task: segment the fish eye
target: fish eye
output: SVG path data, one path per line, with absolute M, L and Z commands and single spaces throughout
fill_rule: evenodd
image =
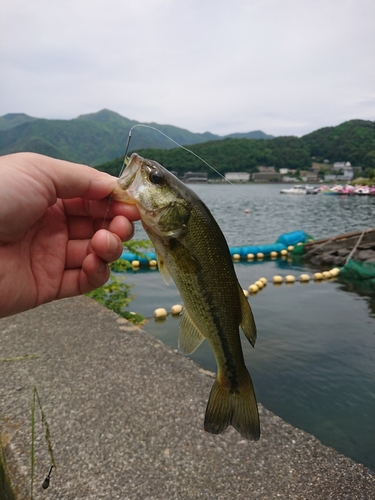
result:
M 156 185 L 162 185 L 164 182 L 164 178 L 162 173 L 156 170 L 154 170 L 150 172 L 149 178 L 150 182 Z

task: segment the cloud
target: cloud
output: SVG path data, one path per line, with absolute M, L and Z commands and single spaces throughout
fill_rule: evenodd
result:
M 0 115 L 10 112 L 25 112 L 31 115 L 52 118 L 71 118 L 87 112 L 94 112 L 106 107 L 132 119 L 172 124 L 198 132 L 210 131 L 221 134 L 258 129 L 277 135 L 301 135 L 323 126 L 334 125 L 351 118 L 374 119 L 374 33 L 375 5 L 372 0 L 247 0 L 180 0 L 144 0 L 137 2 L 126 0 L 66 0 L 62 2 L 14 0 L 3 0 L 1 7 L 0 41 L 1 45 Z

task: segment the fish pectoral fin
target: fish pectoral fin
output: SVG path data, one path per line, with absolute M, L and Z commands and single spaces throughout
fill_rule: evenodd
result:
M 156 254 L 158 266 L 158 269 L 166 285 L 169 285 L 171 281 L 171 276 L 166 266 L 163 258 L 157 253 Z
M 239 285 L 239 290 L 241 309 L 241 328 L 246 337 L 252 346 L 254 347 L 256 341 L 257 335 L 256 327 L 252 311 L 249 303 L 243 292 L 242 288 Z
M 195 274 L 199 272 L 201 268 L 201 266 L 199 262 L 192 253 L 190 249 L 183 244 L 178 238 L 170 238 L 168 241 L 168 251 L 173 253 L 175 261 L 178 262 L 180 272 L 188 274 Z
M 201 344 L 205 338 L 195 325 L 192 320 L 190 316 L 186 310 L 184 310 L 181 321 L 179 331 L 178 348 L 182 354 L 190 354 L 194 352 Z

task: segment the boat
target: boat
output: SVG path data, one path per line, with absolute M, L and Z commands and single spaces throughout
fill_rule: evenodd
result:
M 360 186 L 355 188 L 355 194 L 360 195 L 369 195 L 370 193 L 370 187 L 365 185 L 364 186 Z
M 298 185 L 294 185 L 292 188 L 284 189 L 279 192 L 282 194 L 296 194 L 300 195 L 301 194 L 305 195 L 308 194 L 308 186 Z
M 321 194 L 328 195 L 350 195 L 354 193 L 354 187 L 348 184 L 344 186 L 339 184 L 331 187 L 327 186 L 322 186 L 319 191 Z

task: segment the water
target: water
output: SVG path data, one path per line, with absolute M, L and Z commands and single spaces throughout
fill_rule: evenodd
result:
M 272 261 L 267 259 L 263 262 L 241 263 L 234 265 L 241 285 L 245 288 L 262 276 L 270 280 L 264 290 L 249 298 L 258 328 L 258 338 L 255 350 L 243 338 L 243 347 L 246 362 L 253 379 L 258 399 L 265 406 L 290 423 L 313 434 L 325 444 L 375 470 L 375 297 L 356 286 L 335 281 L 276 286 L 269 282 L 274 274 L 294 274 L 297 278 L 303 272 L 311 273 L 316 270 L 299 261 L 290 262 L 279 259 Z M 302 229 L 316 239 L 341 233 L 375 226 L 375 197 L 305 196 L 279 195 L 280 185 L 242 185 L 237 188 L 229 185 L 194 185 L 193 188 L 207 204 L 220 225 L 230 246 L 271 243 L 282 233 Z M 168 309 L 175 303 L 182 303 L 174 283 L 166 287 L 157 271 L 127 272 L 126 280 L 135 284 L 133 291 L 136 296 L 130 308 L 150 318 L 156 306 Z M 170 346 L 177 348 L 178 319 L 169 316 L 164 323 L 158 323 L 151 319 L 143 328 Z M 212 371 L 216 371 L 216 363 L 208 343 L 204 343 L 192 356 L 200 365 Z M 141 230 L 137 230 L 136 238 L 145 237 Z

